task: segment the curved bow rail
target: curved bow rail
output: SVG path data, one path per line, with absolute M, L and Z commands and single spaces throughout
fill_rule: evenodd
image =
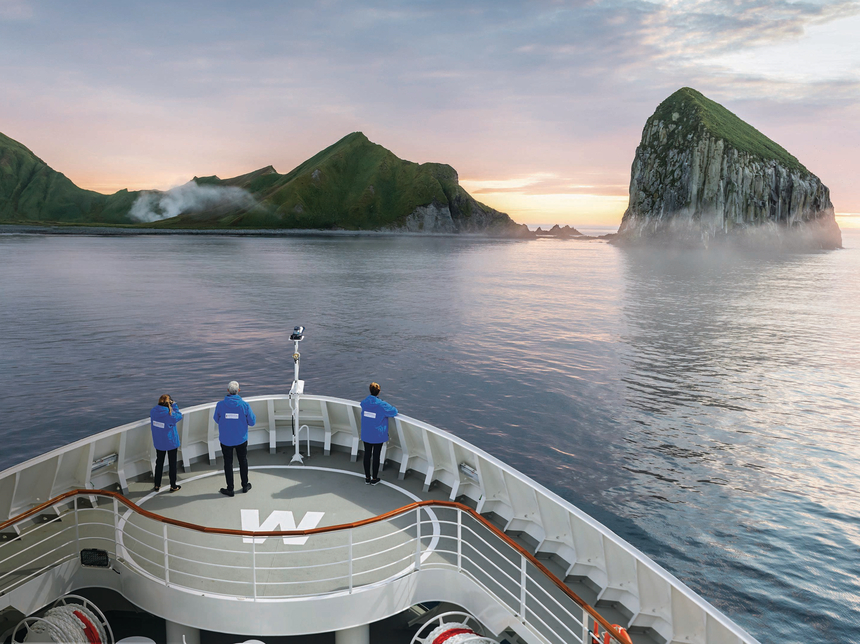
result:
M 522 603 L 517 614 L 523 619 L 526 615 L 526 597 L 531 596 L 537 603 L 541 600 L 528 585 L 526 564 L 532 566 L 568 599 L 611 635 L 613 641 L 623 644 L 632 644 L 630 637 L 616 625 L 611 624 L 544 565 L 531 553 L 470 507 L 457 502 L 431 500 L 412 503 L 377 516 L 354 522 L 303 530 L 281 531 L 248 531 L 198 525 L 147 511 L 119 493 L 107 490 L 76 489 L 57 496 L 0 524 L 0 533 L 72 500 L 75 523 L 34 542 L 25 549 L 29 552 L 41 545 L 46 546 L 49 553 L 62 553 L 57 559 L 41 567 L 40 572 L 69 559 L 68 546 L 74 545 L 76 553 L 81 546 L 80 528 L 84 525 L 93 526 L 93 521 L 80 521 L 77 499 L 82 498 L 89 499 L 93 496 L 111 498 L 114 502 L 113 510 L 89 508 L 88 512 L 108 512 L 112 515 L 110 523 L 115 527 L 115 540 L 112 554 L 130 559 L 128 548 L 123 546 L 117 505 L 123 505 L 137 516 L 163 525 L 203 534 L 242 538 L 255 545 L 260 538 L 275 537 L 306 537 L 334 533 L 350 533 L 350 554 L 357 545 L 351 536 L 357 529 L 388 522 L 411 513 L 417 513 L 416 532 L 417 548 L 421 551 L 421 509 L 448 509 L 456 511 L 457 547 L 456 551 L 441 551 L 457 555 L 457 569 L 468 574 L 468 566 L 464 567 L 463 536 L 463 530 L 473 530 L 465 525 L 462 514 L 467 516 L 521 558 L 519 567 L 523 574 L 519 590 Z M 582 629 L 579 633 L 569 632 L 575 636 L 582 636 L 581 642 L 586 642 L 591 635 L 587 619 L 580 619 L 565 606 L 549 595 L 540 608 L 550 611 L 559 610 L 568 612 L 568 621 L 577 622 Z M 2 581 L 11 576 L 9 571 L 0 575 L 0 593 L 9 589 Z M 416 565 L 406 572 L 420 571 L 424 557 L 415 556 Z M 166 554 L 170 543 L 180 543 L 176 539 L 168 540 L 165 531 L 163 547 Z M 252 558 L 251 566 L 254 579 L 260 570 Z M 569 641 L 566 633 L 552 633 L 560 637 L 559 642 Z M 505 554 L 483 540 L 496 555 Z M 0 560 L 2 567 L 18 553 Z M 24 579 L 11 577 L 12 583 L 20 583 Z M 106 537 L 89 537 L 94 540 L 105 541 Z M 59 516 L 36 529 L 59 520 Z M 230 583 L 230 579 L 226 576 L 219 581 Z M 74 536 L 68 534 L 72 527 L 76 528 Z M 497 566 L 497 573 L 505 574 L 501 567 Z M 486 563 L 474 561 L 480 568 Z M 165 576 L 166 583 L 175 583 Z M 350 591 L 354 581 L 349 578 Z M 544 627 L 552 628 L 542 620 Z M 0 545 L 1 552 L 7 544 Z M 353 561 L 348 562 L 351 571 Z
M 385 548 L 394 556 L 416 541 L 426 547 L 435 538 L 443 545 L 456 543 L 446 529 L 456 530 L 456 520 L 432 522 L 429 513 L 452 512 L 503 543 L 473 515 L 492 516 L 504 533 L 520 534 L 535 546 L 530 549 L 538 559 L 550 558 L 562 568 L 557 577 L 578 581 L 596 592 L 596 605 L 614 605 L 627 620 L 624 627 L 652 632 L 654 640 L 680 644 L 693 641 L 705 644 L 758 644 L 751 636 L 670 573 L 580 509 L 498 459 L 462 439 L 426 423 L 401 415 L 391 421 L 390 439 L 382 455 L 401 477 L 420 477 L 425 489 L 438 484 L 450 491 L 449 499 L 464 498 L 476 508 L 474 512 L 440 506 L 421 507 L 379 523 L 351 528 L 354 537 L 384 523 L 393 524 L 414 511 L 414 522 L 400 527 Z M 64 502 L 78 504 L 81 489 L 95 506 L 95 489 L 128 488 L 128 482 L 152 472 L 154 456 L 148 420 L 142 419 L 89 437 L 0 472 L 0 517 L 6 529 L 22 532 L 20 516 L 35 518 L 45 501 L 73 492 Z M 154 578 L 171 576 L 170 584 L 191 583 L 190 571 L 181 567 L 186 554 L 181 549 L 164 554 L 162 544 L 175 545 L 163 532 L 187 530 L 183 525 L 159 522 L 129 509 L 134 518 L 117 517 L 124 524 L 118 548 Z M 360 406 L 356 401 L 303 394 L 299 401 L 299 423 L 308 426 L 308 439 L 328 454 L 332 449 L 346 450 L 354 461 L 359 452 Z M 214 464 L 220 450 L 212 403 L 182 409 L 180 459 L 187 471 L 194 462 L 207 459 Z M 266 396 L 247 399 L 259 420 L 249 433 L 249 450 L 269 448 L 270 453 L 293 440 L 289 396 Z M 279 580 L 244 578 L 233 585 L 243 592 L 255 587 L 269 596 L 288 574 L 287 553 L 263 553 L 263 563 L 269 564 L 268 576 Z M 373 558 L 362 552 L 354 559 L 353 576 L 365 580 L 402 571 L 393 566 L 375 572 L 364 568 Z M 504 568 L 497 576 L 519 582 L 522 575 L 513 562 L 488 562 Z M 317 583 L 319 592 L 331 591 L 349 571 L 332 566 L 329 587 Z M 444 565 L 438 549 L 421 566 Z M 244 541 L 248 536 L 210 534 L 211 539 Z M 544 572 L 523 555 L 517 554 L 538 577 Z M 509 597 L 509 588 L 498 588 L 512 604 L 522 605 L 521 597 Z M 96 526 L 77 526 L 81 541 Z M 326 547 L 348 549 L 348 544 L 333 541 L 333 532 Z M 236 558 L 256 555 L 236 547 Z M 0 589 L 9 570 L 0 565 Z M 567 597 L 566 591 L 549 582 L 560 598 Z M 237 569 L 217 568 L 214 561 L 206 563 L 213 572 Z M 326 539 L 326 534 L 304 535 L 315 541 Z M 481 576 L 484 586 L 495 581 Z M 526 585 L 526 600 L 533 590 Z M 89 516 L 90 507 L 80 511 Z

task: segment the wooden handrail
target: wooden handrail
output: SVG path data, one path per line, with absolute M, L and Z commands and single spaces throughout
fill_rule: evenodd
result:
M 537 558 L 484 517 L 468 506 L 457 502 L 438 500 L 428 500 L 412 503 L 374 517 L 355 522 L 303 530 L 281 531 L 249 531 L 203 526 L 167 517 L 145 510 L 119 493 L 107 490 L 83 489 L 75 489 L 57 496 L 0 524 L 0 532 L 45 510 L 67 499 L 77 496 L 105 496 L 113 498 L 138 514 L 158 522 L 204 533 L 248 537 L 270 537 L 307 536 L 356 528 L 388 520 L 418 508 L 432 506 L 458 509 L 468 514 L 525 558 L 548 578 L 556 586 L 584 610 L 619 642 L 623 644 L 632 644 L 629 636 L 607 621 L 599 613 L 540 562 Z

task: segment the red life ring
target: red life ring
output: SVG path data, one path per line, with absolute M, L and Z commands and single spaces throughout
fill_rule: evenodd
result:
M 432 644 L 442 644 L 451 638 L 457 635 L 462 634 L 477 634 L 473 630 L 466 628 L 453 628 L 446 631 L 441 634 L 434 639 Z
M 73 613 L 75 617 L 77 617 L 84 627 L 84 633 L 87 639 L 90 644 L 102 644 L 98 632 L 96 628 L 85 614 L 78 610 L 74 610 Z

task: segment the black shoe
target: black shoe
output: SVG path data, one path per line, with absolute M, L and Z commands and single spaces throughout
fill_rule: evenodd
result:
M 231 489 L 227 488 L 220 488 L 220 493 L 224 495 L 229 497 L 233 497 L 235 492 Z
M 365 484 L 367 485 L 371 485 L 372 483 L 372 479 L 368 478 L 365 479 Z
M 178 491 L 182 488 L 181 487 L 180 485 L 176 485 L 171 487 L 169 491 L 172 492 L 170 493 Z
M 151 491 L 154 492 L 159 492 L 160 488 L 160 486 L 154 486 Z
M 242 489 L 243 493 L 247 493 L 248 491 L 252 489 L 252 485 L 249 481 L 247 484 L 242 486 Z
M 381 479 L 379 478 L 375 478 L 370 481 L 370 485 L 374 486 L 378 485 L 381 481 Z

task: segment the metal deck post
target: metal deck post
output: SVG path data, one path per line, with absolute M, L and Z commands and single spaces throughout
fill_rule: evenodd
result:
M 520 602 L 520 613 L 521 619 L 525 621 L 526 617 L 526 595 L 527 573 L 527 559 L 521 554 L 521 570 L 520 581 L 521 585 Z
M 421 560 L 421 519 L 420 515 L 421 511 L 420 505 L 416 510 L 416 517 L 417 515 L 416 524 L 417 535 L 416 542 L 415 565 L 416 571 L 420 570 Z
M 114 536 L 115 544 L 119 542 L 118 533 L 118 500 L 115 498 L 113 498 L 113 507 L 114 529 Z
M 589 618 L 590 616 L 587 610 L 583 607 L 582 626 L 583 631 L 582 638 L 582 644 L 590 644 L 589 639 L 590 635 L 589 628 Z
M 78 503 L 78 496 L 75 496 L 73 505 L 74 509 L 75 531 L 75 544 L 78 556 L 80 562 L 80 553 L 79 526 Z
M 353 589 L 353 528 L 348 529 L 348 583 L 349 593 L 352 593 Z
M 251 543 L 252 547 L 251 551 L 252 559 L 252 584 L 253 596 L 256 601 L 257 595 L 256 566 L 256 538 L 252 538 Z
M 462 511 L 457 508 L 457 567 L 458 571 L 462 571 Z
M 169 585 L 169 573 L 168 550 L 168 524 L 164 523 L 163 526 L 163 545 L 164 563 L 165 583 Z

